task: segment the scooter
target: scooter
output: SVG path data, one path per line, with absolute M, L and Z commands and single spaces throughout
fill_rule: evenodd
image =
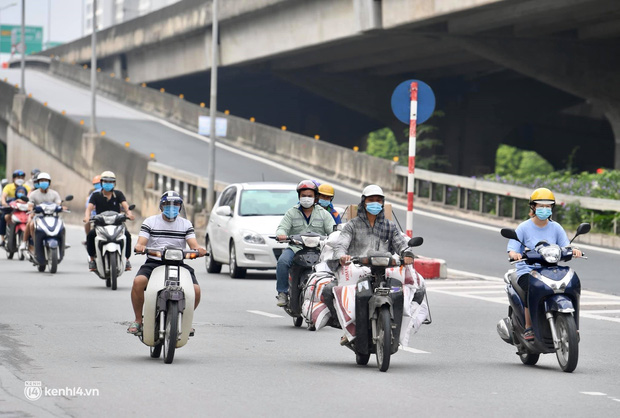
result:
M 505 287 L 509 302 L 508 317 L 498 321 L 497 331 L 503 341 L 517 347 L 517 354 L 524 365 L 534 365 L 538 362 L 540 354 L 555 353 L 561 369 L 565 372 L 571 372 L 575 370 L 578 360 L 580 294 L 581 288 L 580 281 L 573 268 L 557 265 L 561 261 L 570 261 L 573 257 L 571 246 L 563 247 L 542 241 L 532 249 L 526 248 L 521 261 L 536 267 L 530 272 L 528 304 L 535 337 L 534 341 L 527 341 L 523 336 L 525 325 L 524 301 L 526 294 L 518 283 L 518 277 L 514 268 L 510 270 L 504 275 Z M 520 241 L 514 229 L 505 228 L 500 231 L 503 237 Z M 590 232 L 590 224 L 582 223 L 570 243 L 578 236 Z M 513 264 L 520 261 L 510 260 Z
M 9 203 L 9 206 L 5 212 L 11 214 L 11 223 L 7 225 L 5 250 L 7 254 L 7 259 L 12 259 L 15 253 L 18 253 L 19 260 L 25 260 L 25 250 L 19 248 L 23 240 L 23 236 L 28 222 L 28 204 L 14 200 Z
M 293 319 L 293 323 L 295 327 L 301 327 L 304 319 L 302 315 L 302 307 L 304 300 L 304 289 L 310 276 L 313 272 L 313 266 L 319 262 L 321 251 L 321 243 L 327 238 L 316 233 L 311 232 L 288 236 L 283 242 L 290 242 L 303 247 L 293 256 L 293 262 L 289 270 L 289 296 L 288 303 L 283 308 Z
M 35 227 L 33 240 L 34 244 L 34 249 L 29 246 L 28 253 L 29 259 L 33 264 L 37 266 L 39 272 L 43 272 L 48 265 L 50 273 L 56 273 L 58 264 L 63 260 L 66 246 L 65 239 L 65 229 L 63 220 L 59 217 L 59 213 L 68 211 L 64 211 L 62 205 L 58 205 L 54 203 L 44 203 L 34 207 L 35 219 L 34 217 Z M 63 201 L 71 201 L 74 197 L 70 195 Z
M 106 211 L 91 218 L 96 232 L 95 241 L 96 255 L 95 259 L 97 268 L 95 272 L 100 278 L 106 281 L 106 286 L 113 290 L 117 290 L 117 279 L 125 271 L 126 257 L 125 258 L 126 240 L 125 233 L 126 229 L 124 223 L 128 219 L 125 214 L 112 211 Z M 128 210 L 133 210 L 136 205 L 131 205 Z
M 370 268 L 370 274 L 361 277 L 356 285 L 355 302 L 355 340 L 343 344 L 356 353 L 356 363 L 360 365 L 366 365 L 372 353 L 376 353 L 377 365 L 380 371 L 385 372 L 389 369 L 391 355 L 398 351 L 403 318 L 404 302 L 403 282 L 399 274 L 390 274 L 391 269 L 400 265 L 400 261 L 396 259 L 388 252 L 371 252 L 363 257 L 352 257 L 351 262 L 358 266 L 365 266 Z M 414 247 L 422 245 L 424 238 L 416 237 L 409 240 L 408 247 Z M 424 292 L 417 292 L 417 302 L 422 303 L 424 296 Z M 343 299 L 336 297 L 337 304 Z M 343 310 L 337 309 L 340 317 Z M 341 323 L 345 323 L 344 318 L 339 318 Z
M 146 248 L 145 253 L 154 257 L 160 257 L 165 264 L 156 268 L 152 272 L 144 295 L 143 326 L 140 336 L 141 341 L 150 348 L 150 357 L 159 358 L 163 349 L 164 363 L 172 364 L 176 348 L 182 347 L 187 343 L 192 327 L 195 297 L 194 287 L 190 273 L 181 264 L 184 259 L 194 259 L 200 256 L 198 251 L 169 247 L 164 249 Z

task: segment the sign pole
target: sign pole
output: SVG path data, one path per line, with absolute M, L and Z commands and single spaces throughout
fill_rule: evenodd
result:
M 26 52 L 25 37 L 25 0 L 22 0 L 21 7 L 22 11 L 21 22 L 21 34 L 20 39 L 21 49 L 21 66 L 20 64 L 21 72 L 21 81 L 20 90 L 22 94 L 26 94 L 25 83 L 25 56 Z
M 417 118 L 418 96 L 418 82 L 412 82 L 410 86 L 410 113 L 409 136 L 408 182 L 407 187 L 408 197 L 408 202 L 406 222 L 406 234 L 410 237 L 412 237 L 413 221 L 413 206 L 415 185 L 414 178 L 415 159 L 416 147 L 416 128 Z
M 91 41 L 91 70 L 90 74 L 91 94 L 91 113 L 90 134 L 94 136 L 97 132 L 96 125 L 96 88 L 97 82 L 96 78 L 97 72 L 96 43 L 97 22 L 97 18 L 96 14 L 97 10 L 97 0 L 93 0 L 92 28 Z
M 213 0 L 212 7 L 212 52 L 210 98 L 210 146 L 209 171 L 207 197 L 207 202 L 206 206 L 209 211 L 213 208 L 215 201 L 215 164 L 216 142 L 216 120 L 217 94 L 218 38 L 218 0 Z

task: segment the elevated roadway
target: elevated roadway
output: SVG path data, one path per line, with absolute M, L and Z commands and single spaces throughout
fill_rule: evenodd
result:
M 155 153 L 158 160 L 171 166 L 204 175 L 208 175 L 209 146 L 205 137 L 98 96 L 99 130 L 106 130 L 106 135 L 122 144 L 129 141 L 131 147 L 144 154 Z M 476 277 L 487 276 L 499 278 L 509 266 L 505 250 L 507 241 L 499 235 L 499 228 L 444 216 L 424 210 L 417 210 L 414 219 L 414 234 L 425 238 L 425 243 L 419 250 L 420 254 L 430 257 L 446 259 L 449 268 L 471 273 Z M 332 181 L 318 173 L 305 171 L 303 167 L 288 167 L 222 144 L 218 144 L 216 163 L 216 180 L 227 183 L 245 181 L 284 181 L 297 182 L 303 178 L 315 178 Z M 70 117 L 88 122 L 87 116 L 90 112 L 90 96 L 86 89 L 60 80 L 43 73 L 29 70 L 26 74 L 27 89 L 37 99 L 60 111 L 65 110 Z M 620 284 L 616 279 L 616 271 L 620 255 L 618 251 L 586 247 L 585 251 L 590 257 L 588 261 L 576 260 L 571 263 L 582 278 L 582 285 L 586 289 L 620 295 Z M 353 190 L 336 182 L 336 203 L 342 206 L 359 202 L 361 190 Z M 11 82 L 17 82 L 19 74 L 18 70 L 0 70 L 0 78 L 8 77 Z M 404 226 L 404 202 L 394 202 L 396 216 Z M 72 190 L 61 190 L 61 194 L 67 194 Z

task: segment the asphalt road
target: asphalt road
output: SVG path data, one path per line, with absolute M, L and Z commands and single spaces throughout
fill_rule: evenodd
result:
M 506 313 L 501 282 L 474 280 L 428 281 L 433 322 L 411 338 L 411 350 L 396 353 L 386 374 L 377 370 L 373 356 L 368 366 L 357 366 L 352 352 L 338 344 L 341 332 L 332 328 L 313 332 L 292 327 L 292 320 L 275 305 L 275 280 L 271 273 L 250 274 L 246 279 L 232 279 L 226 274 L 208 275 L 201 260 L 192 261 L 203 291 L 203 301 L 194 315 L 196 334 L 185 347 L 178 350 L 171 366 L 150 357 L 148 347 L 125 331 L 132 316 L 129 287 L 142 257 L 133 256 L 134 272 L 121 275 L 117 292 L 106 288 L 104 282 L 87 271 L 85 251 L 79 242 L 83 239 L 80 228 L 69 227 L 68 240 L 72 245 L 56 274 L 40 273 L 27 261 L 7 260 L 0 251 L 0 413 L 9 416 L 190 416 L 233 417 L 396 416 L 471 417 L 490 416 L 521 417 L 524 413 L 543 410 L 561 416 L 617 416 L 620 410 L 619 363 L 616 358 L 620 337 L 620 318 L 593 319 L 584 314 L 581 326 L 580 362 L 574 374 L 562 373 L 553 355 L 544 355 L 535 367 L 523 366 L 511 347 L 500 340 L 494 326 Z M 40 400 L 27 400 L 24 390 L 27 382 L 39 382 L 44 391 Z M 620 298 L 584 294 L 584 305 L 592 302 L 619 303 Z M 589 309 L 603 309 L 604 305 L 591 305 Z

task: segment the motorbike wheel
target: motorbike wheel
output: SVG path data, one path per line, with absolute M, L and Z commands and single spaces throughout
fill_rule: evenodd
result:
M 295 327 L 301 327 L 301 326 L 303 322 L 303 317 L 301 316 L 297 316 L 299 317 L 293 317 L 293 323 Z
M 213 253 L 211 244 L 209 239 L 207 238 L 206 242 L 206 246 L 207 254 L 205 257 L 206 272 L 216 274 L 221 272 L 222 264 L 215 261 L 213 257 Z
M 9 231 L 8 230 L 8 229 L 12 227 L 7 227 L 6 241 L 5 242 L 5 248 L 7 256 L 7 259 L 13 259 L 14 253 L 15 255 L 15 249 L 13 248 L 17 248 L 13 243 L 14 240 L 15 242 L 14 234 Z
M 165 326 L 165 335 L 163 343 L 164 355 L 164 362 L 168 364 L 172 363 L 174 357 L 178 335 L 178 316 L 179 312 L 178 307 L 178 302 L 169 300 L 167 303 Z
M 109 272 L 111 288 L 112 290 L 116 290 L 117 288 L 117 279 L 118 273 L 117 258 L 115 254 L 112 254 L 108 253 L 109 255 L 108 260 L 109 258 Z
M 390 362 L 392 340 L 391 321 L 390 311 L 388 306 L 382 306 L 378 316 L 377 325 L 376 355 L 377 361 L 377 365 L 380 371 L 384 372 L 388 370 Z
M 242 268 L 237 265 L 237 259 L 235 245 L 231 240 L 230 246 L 229 257 L 229 267 L 230 271 L 229 273 L 230 277 L 235 278 L 244 278 L 246 275 L 246 269 Z
M 23 250 L 20 251 L 19 249 L 23 241 L 23 231 L 20 230 L 17 235 L 17 239 L 18 257 L 20 261 L 23 261 L 25 258 L 25 251 Z
M 370 355 L 371 354 L 366 354 L 356 353 L 356 363 L 359 365 L 367 365 L 369 361 Z
M 524 365 L 534 365 L 538 362 L 540 355 L 540 354 L 525 353 L 523 354 L 519 354 L 520 359 Z
M 557 359 L 562 370 L 569 373 L 574 371 L 578 362 L 578 341 L 576 325 L 574 318 L 571 314 L 563 313 L 559 313 L 556 317 L 556 323 L 555 321 L 557 335 L 560 340 L 560 347 L 556 352 Z
M 50 258 L 48 262 L 49 262 L 50 268 L 50 273 L 54 274 L 55 273 L 57 272 L 58 262 L 58 248 L 50 250 Z
M 150 347 L 150 356 L 153 358 L 159 358 L 161 354 L 162 348 L 162 343 L 157 344 L 157 345 Z

